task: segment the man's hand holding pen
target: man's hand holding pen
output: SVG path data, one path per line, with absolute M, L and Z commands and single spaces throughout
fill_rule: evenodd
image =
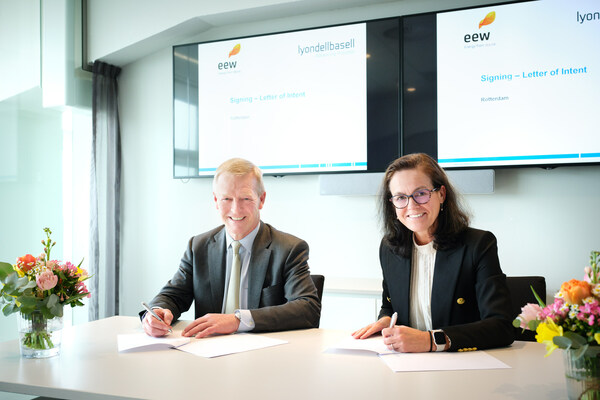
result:
M 171 311 L 167 309 L 157 308 L 150 310 L 156 314 L 159 318 L 154 317 L 151 312 L 147 312 L 142 322 L 144 330 L 148 335 L 155 337 L 159 337 L 167 335 L 170 332 L 172 332 L 171 323 L 173 320 L 173 315 Z

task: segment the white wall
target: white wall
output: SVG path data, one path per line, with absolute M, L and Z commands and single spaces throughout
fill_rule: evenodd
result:
M 506 2 L 510 0 L 341 0 L 174 0 L 167 2 L 159 0 L 147 0 L 141 3 L 137 0 L 87 0 L 88 30 L 88 62 L 92 63 L 97 59 L 116 65 L 122 66 L 161 49 L 175 44 L 237 36 L 321 26 L 432 11 Z
M 175 271 L 188 239 L 219 224 L 212 200 L 210 179 L 172 180 L 172 71 L 171 48 L 168 47 L 124 67 L 120 77 L 120 111 L 123 150 L 122 211 L 122 315 L 136 315 L 141 301 L 151 299 Z M 496 192 L 491 195 L 467 195 L 466 199 L 474 215 L 473 226 L 493 231 L 498 238 L 501 264 L 507 275 L 544 275 L 547 279 L 549 294 L 553 294 L 564 280 L 581 277 L 591 249 L 600 249 L 598 226 L 600 219 L 600 166 L 566 167 L 551 170 L 534 169 L 502 169 L 496 171 Z M 262 215 L 264 221 L 307 240 L 311 249 L 309 262 L 312 272 L 326 274 L 326 295 L 321 326 L 349 328 L 359 326 L 376 315 L 378 304 L 374 295 L 379 287 L 381 278 L 377 255 L 380 233 L 376 219 L 375 196 L 320 196 L 318 175 L 278 178 L 266 177 L 267 200 Z M 366 292 L 353 295 L 343 293 L 344 289 L 366 289 Z M 244 30 L 239 26 L 229 31 L 223 27 L 218 35 Z M 307 26 L 320 16 L 305 17 Z
M 222 0 L 218 1 L 210 0 L 179 0 L 166 2 L 162 0 L 146 0 L 142 2 L 135 0 L 88 0 L 88 6 L 90 18 L 88 27 L 90 39 L 89 55 L 91 60 L 100 59 L 106 59 L 106 55 L 119 52 L 123 49 L 170 30 L 175 26 L 183 24 L 190 19 L 205 18 L 209 20 L 221 14 L 228 14 L 253 9 L 298 2 L 297 0 Z M 201 31 L 206 26 L 200 21 L 196 21 L 196 31 Z

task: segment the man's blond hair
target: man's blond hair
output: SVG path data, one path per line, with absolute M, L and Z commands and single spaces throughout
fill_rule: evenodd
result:
M 256 165 L 249 161 L 241 158 L 232 158 L 222 163 L 216 170 L 213 180 L 213 192 L 216 188 L 216 185 L 219 178 L 223 173 L 229 173 L 233 175 L 240 176 L 248 174 L 253 174 L 255 178 L 255 190 L 259 198 L 265 191 L 262 175 L 262 171 Z

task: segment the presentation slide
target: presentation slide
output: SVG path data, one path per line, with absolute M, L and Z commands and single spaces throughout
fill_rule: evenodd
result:
M 437 16 L 438 160 L 445 167 L 466 167 L 474 165 L 556 164 L 580 162 L 600 162 L 600 136 L 598 132 L 598 113 L 600 109 L 600 2 L 596 0 L 546 0 L 443 13 Z
M 366 89 L 366 24 L 359 24 L 201 44 L 198 48 L 199 102 L 199 175 L 212 175 L 220 163 L 231 157 L 241 157 L 252 161 L 268 174 L 299 172 L 349 171 L 366 170 L 367 164 Z

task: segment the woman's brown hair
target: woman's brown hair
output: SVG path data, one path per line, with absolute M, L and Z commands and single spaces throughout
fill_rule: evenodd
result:
M 388 245 L 398 254 L 407 257 L 412 253 L 412 238 L 413 232 L 404 226 L 397 218 L 395 208 L 389 200 L 392 195 L 389 188 L 389 184 L 394 174 L 399 171 L 411 169 L 419 169 L 430 178 L 434 188 L 438 188 L 443 185 L 446 189 L 446 197 L 437 219 L 437 226 L 434 235 L 434 247 L 438 250 L 443 250 L 453 247 L 457 241 L 460 234 L 469 226 L 470 218 L 466 211 L 461 207 L 459 195 L 451 184 L 447 175 L 437 162 L 427 154 L 421 153 L 414 153 L 398 158 L 389 165 L 385 172 L 383 181 L 380 189 L 379 210 L 384 232 L 383 242 Z

